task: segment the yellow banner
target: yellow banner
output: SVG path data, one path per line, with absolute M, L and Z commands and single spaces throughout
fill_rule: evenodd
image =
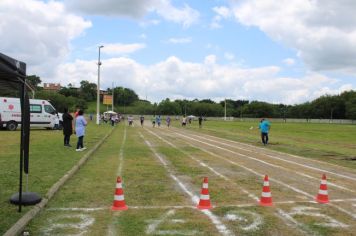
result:
M 111 105 L 112 103 L 112 95 L 104 95 L 103 100 L 103 104 L 106 105 Z

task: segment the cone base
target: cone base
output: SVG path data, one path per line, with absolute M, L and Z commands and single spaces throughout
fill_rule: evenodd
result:
M 260 202 L 259 205 L 262 206 L 273 206 L 273 203 L 264 203 Z
M 113 211 L 119 211 L 128 210 L 128 207 L 127 206 L 119 207 L 112 206 L 111 209 Z
M 197 205 L 197 208 L 201 210 L 208 209 L 212 209 L 212 208 L 211 204 L 210 206 L 203 206 Z
M 319 203 L 324 204 L 329 203 L 329 202 L 328 198 L 327 200 L 323 200 L 316 198 L 315 201 Z

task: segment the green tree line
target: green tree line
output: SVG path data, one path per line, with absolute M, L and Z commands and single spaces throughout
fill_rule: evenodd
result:
M 279 118 L 329 119 L 356 119 L 356 91 L 347 91 L 337 95 L 324 95 L 312 101 L 294 105 L 277 104 L 273 104 L 261 101 L 235 100 L 227 99 L 223 101 L 217 102 L 210 99 L 195 100 L 187 100 L 183 99 L 171 100 L 167 98 L 158 103 L 151 103 L 150 101 L 140 100 L 135 91 L 129 88 L 119 87 L 107 89 L 108 94 L 114 93 L 114 102 L 115 110 L 122 113 L 135 114 L 177 115 L 189 115 L 215 117 L 220 117 L 225 115 L 225 105 L 226 107 L 226 115 L 230 117 L 241 117 L 258 118 L 262 117 Z M 95 102 L 97 95 L 96 84 L 85 80 L 80 82 L 80 87 L 76 88 L 70 84 L 60 89 L 57 93 L 44 91 L 40 85 L 42 81 L 37 75 L 32 75 L 27 77 L 29 83 L 35 90 L 35 97 L 39 99 L 46 99 L 51 101 L 58 111 L 62 112 L 65 107 L 73 110 L 77 107 L 84 109 L 88 109 L 88 102 Z M 18 96 L 17 91 L 11 93 L 1 94 L 1 96 Z M 102 96 L 100 100 L 102 103 Z

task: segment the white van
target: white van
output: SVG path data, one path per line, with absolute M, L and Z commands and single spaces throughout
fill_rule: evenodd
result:
M 30 99 L 30 127 L 40 127 L 49 129 L 53 128 L 55 123 L 55 119 L 57 115 L 56 109 L 46 100 L 34 99 Z M 21 121 L 21 108 L 20 99 L 18 98 L 0 97 L 0 128 L 7 128 L 7 130 L 14 131 L 20 125 Z

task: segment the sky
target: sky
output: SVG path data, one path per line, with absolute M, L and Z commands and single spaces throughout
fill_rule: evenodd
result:
M 72 85 L 79 87 L 82 80 L 98 83 L 98 68 L 99 46 L 104 45 L 101 49 L 100 84 L 101 89 L 120 86 L 132 89 L 143 99 L 156 102 L 166 99 L 211 99 L 218 102 L 227 99 L 259 100 L 272 103 L 297 104 L 312 100 L 325 94 L 332 95 L 356 89 L 356 13 L 356 1 L 350 0 L 157 0 L 67 0 L 58 1 L 22 0 L 0 0 L 0 52 L 26 63 L 28 76 L 34 74 L 40 77 L 42 82 L 59 83 L 63 86 Z

